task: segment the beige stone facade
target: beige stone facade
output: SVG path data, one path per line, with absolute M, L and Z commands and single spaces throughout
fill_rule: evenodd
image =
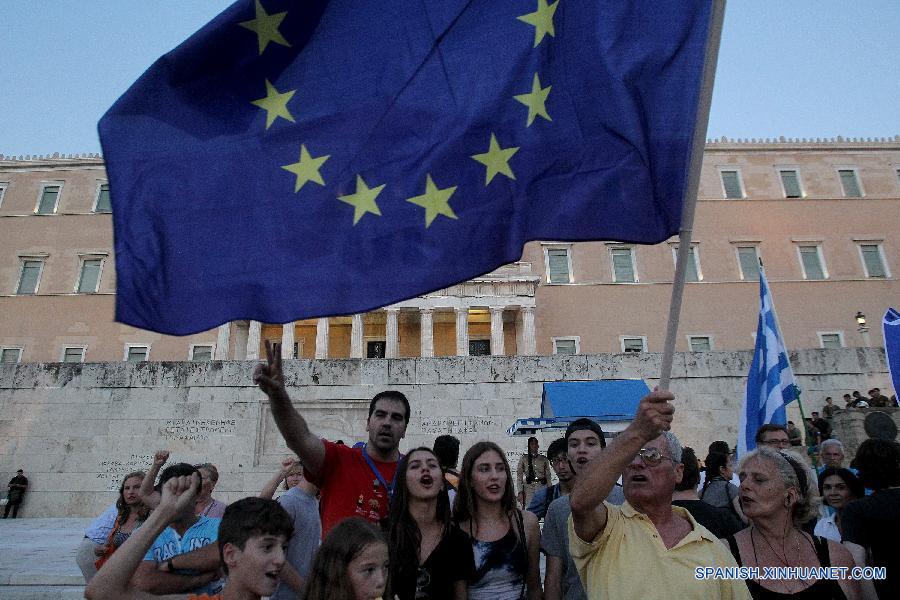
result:
M 253 361 L 124 363 L 118 362 L 86 364 L 30 363 L 0 366 L 0 478 L 7 480 L 21 467 L 31 483 L 23 508 L 23 516 L 94 516 L 110 503 L 124 473 L 149 466 L 153 451 L 164 446 L 172 451 L 172 460 L 193 463 L 210 461 L 218 466 L 220 478 L 215 496 L 226 501 L 257 494 L 287 451 L 271 416 L 267 400 L 252 382 Z M 476 441 L 489 439 L 503 446 L 514 469 L 525 448 L 527 436 L 509 437 L 505 431 L 518 418 L 539 415 L 543 382 L 628 378 L 641 378 L 651 387 L 659 381 L 659 353 L 607 355 L 407 358 L 382 360 L 286 360 L 285 381 L 295 405 L 318 435 L 351 443 L 364 439 L 368 403 L 374 394 L 385 389 L 399 389 L 411 399 L 411 420 L 400 450 L 431 444 L 438 434 L 449 433 L 459 437 L 463 451 Z M 684 443 L 700 450 L 718 438 L 734 443 L 739 412 L 752 352 L 676 353 L 671 388 L 677 397 L 674 430 Z M 790 358 L 809 410 L 818 410 L 825 395 L 839 397 L 842 391 L 888 385 L 884 353 L 876 348 L 795 351 Z M 538 433 L 542 449 L 561 434 L 557 431 Z
M 0 345 L 3 360 L 27 362 L 75 361 L 249 359 L 261 356 L 265 339 L 283 341 L 285 355 L 309 359 L 375 357 L 457 356 L 478 353 L 510 356 L 662 350 L 674 265 L 675 240 L 655 246 L 537 241 L 526 245 L 521 261 L 469 282 L 367 314 L 297 322 L 286 326 L 237 321 L 198 335 L 173 338 L 113 323 L 115 276 L 111 216 L 103 212 L 105 173 L 101 157 L 53 157 L 0 157 Z M 899 296 L 900 247 L 896 234 L 900 227 L 900 137 L 877 140 L 792 140 L 710 141 L 705 150 L 693 239 L 696 281 L 687 283 L 677 350 L 736 350 L 752 348 L 758 310 L 758 289 L 751 263 L 756 255 L 764 261 L 788 348 L 880 346 L 880 316 Z M 867 315 L 869 331 L 860 331 L 854 317 L 859 311 Z

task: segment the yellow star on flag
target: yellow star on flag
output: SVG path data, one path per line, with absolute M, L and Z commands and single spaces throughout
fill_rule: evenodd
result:
M 381 212 L 375 200 L 384 188 L 385 184 L 373 188 L 369 188 L 360 175 L 357 175 L 356 184 L 356 193 L 337 197 L 341 201 L 350 204 L 354 207 L 354 218 L 353 225 L 355 226 L 364 214 L 372 213 L 381 217 Z
M 454 219 L 458 218 L 448 203 L 449 199 L 456 190 L 457 186 L 440 189 L 435 185 L 430 174 L 426 174 L 426 189 L 425 194 L 406 199 L 409 202 L 425 208 L 425 218 L 426 228 L 428 228 L 439 214 Z
M 254 105 L 266 111 L 266 129 L 268 129 L 277 118 L 281 117 L 292 122 L 296 122 L 287 107 L 287 103 L 292 97 L 295 94 L 296 90 L 280 93 L 266 78 L 265 82 L 267 91 L 267 97 L 250 102 Z
M 239 25 L 256 33 L 258 38 L 258 45 L 260 56 L 271 41 L 284 46 L 290 47 L 290 45 L 281 34 L 278 28 L 288 12 L 275 13 L 271 15 L 267 14 L 260 1 L 261 0 L 255 0 L 255 19 L 238 23 Z
M 541 88 L 538 74 L 535 72 L 531 92 L 514 96 L 517 101 L 528 107 L 527 127 L 532 124 L 536 116 L 540 116 L 551 122 L 552 120 L 546 109 L 546 101 L 552 86 Z
M 309 181 L 325 186 L 319 170 L 326 160 L 330 159 L 330 155 L 326 155 L 317 157 L 312 157 L 304 145 L 301 145 L 300 158 L 298 162 L 280 167 L 296 175 L 295 186 L 295 193 L 299 191 Z
M 488 151 L 481 154 L 472 155 L 471 158 L 485 165 L 486 167 L 486 178 L 485 187 L 489 184 L 496 174 L 502 174 L 515 181 L 515 177 L 508 163 L 510 159 L 519 149 L 519 147 L 501 148 L 492 131 Z
M 534 47 L 537 47 L 547 33 L 555 38 L 555 31 L 553 21 L 554 15 L 558 6 L 559 0 L 550 5 L 547 4 L 547 0 L 537 0 L 537 11 L 517 17 L 517 19 L 529 24 L 535 27 L 535 36 Z

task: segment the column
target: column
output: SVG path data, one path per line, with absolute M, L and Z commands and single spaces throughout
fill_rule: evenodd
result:
M 504 307 L 489 307 L 491 318 L 491 354 L 495 356 L 502 356 L 505 354 L 504 343 L 503 316 Z
M 245 320 L 232 322 L 233 354 L 233 360 L 246 360 L 247 342 L 249 334 L 249 321 Z
M 385 309 L 386 319 L 386 343 L 385 358 L 397 358 L 399 355 L 398 318 L 399 309 L 394 308 Z
M 525 306 L 521 308 L 523 328 L 523 346 L 521 352 L 524 355 L 534 355 L 536 352 L 535 337 L 534 314 L 534 307 L 530 306 Z
M 259 351 L 261 327 L 261 323 L 252 319 L 249 323 L 249 329 L 246 350 L 246 360 L 259 360 Z
M 290 359 L 294 358 L 293 353 L 293 349 L 295 338 L 295 322 L 284 323 L 282 327 L 281 354 L 281 359 Z
M 456 352 L 457 356 L 469 356 L 468 323 L 468 307 L 456 308 Z
M 315 359 L 324 359 L 328 357 L 329 320 L 327 317 L 317 319 L 316 332 L 316 336 Z
M 363 358 L 363 346 L 364 326 L 361 313 L 352 315 L 351 328 L 351 358 Z
M 420 355 L 423 357 L 434 357 L 434 351 L 433 308 L 424 308 L 420 310 Z
M 218 330 L 216 348 L 214 358 L 216 360 L 227 360 L 229 357 L 229 347 L 231 332 L 231 323 L 226 323 L 219 326 Z

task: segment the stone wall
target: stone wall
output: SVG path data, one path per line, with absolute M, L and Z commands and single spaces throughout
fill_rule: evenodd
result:
M 211 461 L 219 467 L 220 479 L 215 496 L 227 501 L 258 492 L 286 452 L 265 398 L 252 383 L 253 362 L 177 362 L 60 364 L 43 362 L 0 366 L 0 475 L 6 482 L 18 467 L 25 470 L 31 485 L 23 507 L 24 516 L 93 516 L 112 501 L 123 473 L 148 466 L 154 449 L 170 448 L 173 461 Z M 452 433 L 461 439 L 463 450 L 478 439 L 492 439 L 507 450 L 514 468 L 526 439 L 507 437 L 506 430 L 517 418 L 538 416 L 543 381 L 643 378 L 652 389 L 659 374 L 659 354 L 609 355 L 417 358 L 385 360 L 297 360 L 284 362 L 290 394 L 317 434 L 351 443 L 364 439 L 368 400 L 381 389 L 399 389 L 411 399 L 412 417 L 402 449 L 429 444 L 439 433 Z M 671 387 L 677 396 L 676 433 L 700 454 L 713 439 L 735 440 L 737 419 L 751 357 L 751 352 L 676 354 Z M 839 399 L 847 390 L 890 389 L 883 351 L 876 349 L 805 350 L 791 355 L 807 411 L 820 408 L 826 395 Z M 544 449 L 556 434 L 545 434 L 540 441 Z
M 847 463 L 854 456 L 860 444 L 869 437 L 865 428 L 866 417 L 875 412 L 885 413 L 890 416 L 898 429 L 900 429 L 900 408 L 852 408 L 836 411 L 832 421 L 832 435 L 843 442 Z

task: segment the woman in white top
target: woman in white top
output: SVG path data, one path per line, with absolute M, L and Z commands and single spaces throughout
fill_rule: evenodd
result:
M 825 505 L 829 506 L 834 509 L 834 513 L 819 519 L 816 524 L 814 534 L 841 543 L 841 528 L 840 517 L 842 509 L 851 501 L 863 497 L 864 493 L 864 487 L 860 479 L 849 470 L 845 468 L 828 467 L 819 476 L 819 489 Z

